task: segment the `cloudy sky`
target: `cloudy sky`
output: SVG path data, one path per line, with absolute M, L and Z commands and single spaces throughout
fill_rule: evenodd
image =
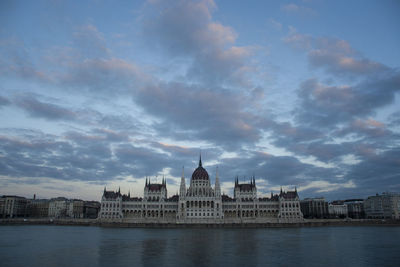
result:
M 366 196 L 386 191 L 400 192 L 400 15 L 400 3 L 396 1 L 249 1 L 213 0 L 83 1 L 7 1 L 0 2 L 0 194 L 14 194 L 30 197 L 35 193 L 42 198 L 62 196 L 99 200 L 104 186 L 142 197 L 145 178 L 160 182 L 163 176 L 167 177 L 168 195 L 176 194 L 183 166 L 187 184 L 197 164 L 200 151 L 213 184 L 217 165 L 224 193 L 231 194 L 235 177 L 247 182 L 254 174 L 260 195 L 269 195 L 271 191 L 297 188 L 301 198 L 323 196 L 330 200 Z

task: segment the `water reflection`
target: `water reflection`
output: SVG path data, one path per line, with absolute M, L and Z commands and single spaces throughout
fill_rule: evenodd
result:
M 398 241 L 400 237 L 400 227 L 340 227 L 261 229 L 130 229 L 83 227 L 37 226 L 0 226 L 0 266 L 277 266 L 350 266 L 400 266 L 400 246 Z

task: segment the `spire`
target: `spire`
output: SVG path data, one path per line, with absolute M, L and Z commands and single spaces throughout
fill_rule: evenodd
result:
M 183 199 L 186 195 L 186 188 L 185 181 L 184 172 L 184 168 L 183 166 L 182 173 L 180 188 L 179 197 Z
M 106 191 L 106 185 L 104 188 L 104 194 Z
M 215 194 L 218 198 L 221 194 L 221 192 L 219 182 L 218 167 L 217 165 L 216 170 L 216 175 L 215 186 L 214 190 L 215 188 Z
M 130 189 L 128 192 L 128 198 L 130 198 Z
M 271 189 L 271 200 L 273 197 L 273 193 Z
M 202 167 L 201 152 L 200 151 L 199 163 L 199 167 Z
M 120 195 L 120 186 L 118 192 Z
M 280 194 L 282 194 L 282 185 L 280 189 Z
M 146 176 L 146 181 L 145 185 L 147 188 L 148 182 L 148 180 Z

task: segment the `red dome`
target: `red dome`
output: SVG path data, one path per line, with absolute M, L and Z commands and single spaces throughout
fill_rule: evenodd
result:
M 209 176 L 207 172 L 202 166 L 201 156 L 200 154 L 199 164 L 198 168 L 193 172 L 192 176 L 192 180 L 209 180 Z
M 192 176 L 192 180 L 209 180 L 209 176 L 206 170 L 201 166 L 200 166 L 193 172 Z

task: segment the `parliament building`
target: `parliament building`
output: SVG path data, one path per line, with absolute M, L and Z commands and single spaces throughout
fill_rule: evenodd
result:
M 187 188 L 183 171 L 181 179 L 179 194 L 168 198 L 166 180 L 163 178 L 161 183 L 152 183 L 146 179 L 143 198 L 132 197 L 121 193 L 119 189 L 117 192 L 104 190 L 101 202 L 101 208 L 98 219 L 102 221 L 138 223 L 204 224 L 267 223 L 294 223 L 303 221 L 303 215 L 300 209 L 300 202 L 297 190 L 285 192 L 281 190 L 279 194 L 273 194 L 269 197 L 258 198 L 255 177 L 251 179 L 250 183 L 240 183 L 236 177 L 235 181 L 234 194 L 233 198 L 221 193 L 217 168 L 214 187 L 212 187 L 209 175 L 203 165 L 200 157 L 199 164 L 192 174 L 189 187 Z

